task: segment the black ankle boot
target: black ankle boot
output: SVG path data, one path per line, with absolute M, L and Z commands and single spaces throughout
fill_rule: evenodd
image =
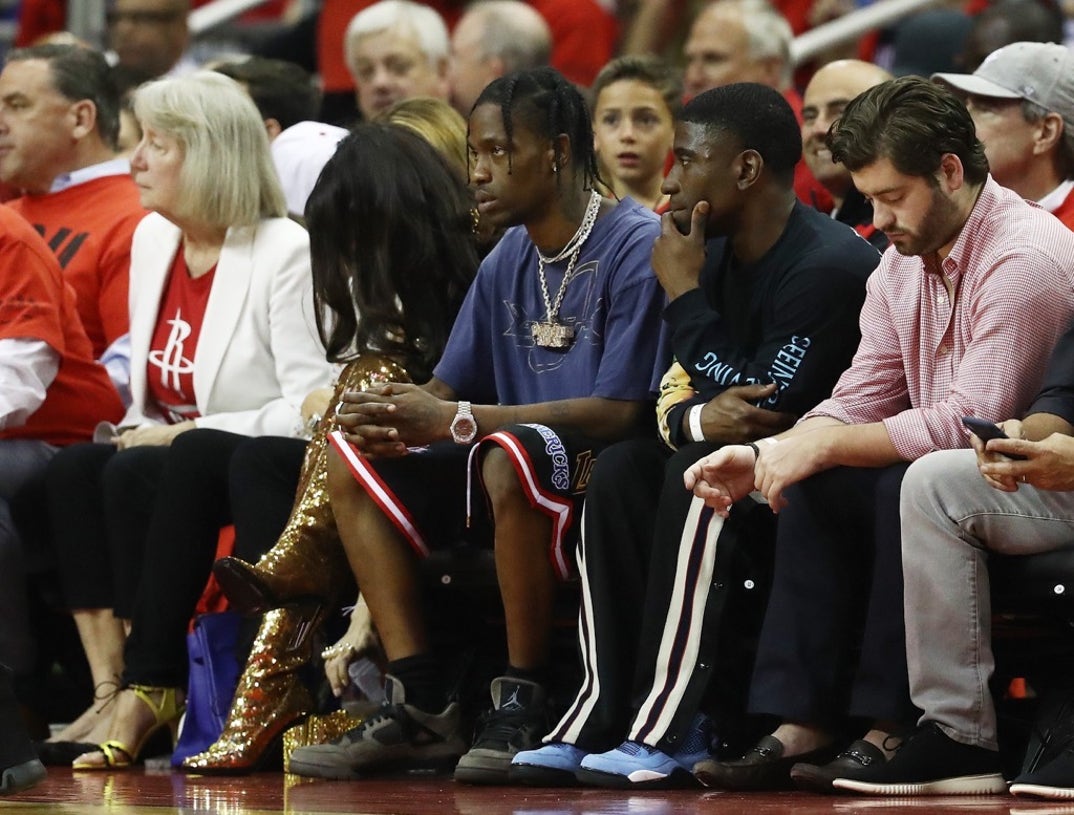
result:
M 13 687 L 13 674 L 7 666 L 0 665 L 0 795 L 8 795 L 30 787 L 44 778 L 47 771 L 37 757 L 21 717 Z

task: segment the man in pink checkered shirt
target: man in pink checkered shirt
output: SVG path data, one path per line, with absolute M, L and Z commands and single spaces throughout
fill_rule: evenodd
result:
M 1052 216 L 999 186 L 988 174 L 988 165 L 967 110 L 948 90 L 911 76 L 879 85 L 853 100 L 827 136 L 833 159 L 848 166 L 856 187 L 874 203 L 874 223 L 892 243 L 867 285 L 858 353 L 830 396 L 789 431 L 754 445 L 729 445 L 699 461 L 686 475 L 686 487 L 724 516 L 733 502 L 758 489 L 779 517 L 774 580 L 755 665 L 750 698 L 751 712 L 776 716 L 781 723 L 740 760 L 697 764 L 695 775 L 710 786 L 734 789 L 771 789 L 792 786 L 829 792 L 835 779 L 866 777 L 890 758 L 899 742 L 890 735 L 916 719 L 908 691 L 903 618 L 899 492 L 903 473 L 913 460 L 933 450 L 969 446 L 961 416 L 998 420 L 1022 414 L 1039 387 L 1049 353 L 1074 313 L 1074 235 Z M 840 739 L 854 722 L 870 722 L 868 733 L 847 746 Z

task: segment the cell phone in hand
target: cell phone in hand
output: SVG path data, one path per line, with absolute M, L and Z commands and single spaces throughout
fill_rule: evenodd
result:
M 994 423 L 975 417 L 967 416 L 962 418 L 962 423 L 975 435 L 984 442 L 994 439 L 1005 439 L 1009 438 L 1005 432 Z M 1002 454 L 1013 460 L 1025 460 L 1026 456 L 1013 454 Z

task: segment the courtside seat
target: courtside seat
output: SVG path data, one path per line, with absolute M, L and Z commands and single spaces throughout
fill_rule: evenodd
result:
M 1010 776 L 1031 770 L 1069 738 L 1069 729 L 1074 726 L 1074 551 L 1074 547 L 1036 555 L 1020 556 L 992 556 L 990 562 L 993 608 L 993 644 L 996 660 L 996 669 L 992 686 L 999 716 L 1001 749 L 1006 773 Z
M 993 607 L 997 614 L 1010 617 L 1030 616 L 1057 622 L 1067 627 L 1074 626 L 1074 547 L 1036 555 L 1022 556 L 992 555 L 990 565 Z

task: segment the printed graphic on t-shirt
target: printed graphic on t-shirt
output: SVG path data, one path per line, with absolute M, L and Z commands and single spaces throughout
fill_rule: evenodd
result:
M 160 321 L 168 328 L 161 347 L 154 343 L 154 350 L 150 351 L 148 358 L 151 387 L 159 405 L 168 415 L 169 422 L 178 422 L 198 416 L 194 397 L 193 380 L 195 344 L 190 342 L 193 328 L 183 315 L 181 308 L 177 308 L 172 318 Z M 161 333 L 158 327 L 158 338 Z
M 89 232 L 76 232 L 72 229 L 67 227 L 58 227 L 54 233 L 50 236 L 46 234 L 46 228 L 44 224 L 34 224 L 35 228 L 47 242 L 50 248 L 57 258 L 61 267 L 65 270 L 89 236 Z
M 723 386 L 729 386 L 776 383 L 777 389 L 775 393 L 756 404 L 761 407 L 773 407 L 779 400 L 781 393 L 791 385 L 812 343 L 811 338 L 794 335 L 776 354 L 763 378 L 743 377 L 739 367 L 725 362 L 714 352 L 705 352 L 701 359 L 694 364 L 693 368 L 700 376 L 710 379 Z
M 540 374 L 556 370 L 562 366 L 571 347 L 581 344 L 598 345 L 600 341 L 599 331 L 595 327 L 595 317 L 601 310 L 601 299 L 595 285 L 600 260 L 592 260 L 578 266 L 573 272 L 554 322 L 569 328 L 571 339 L 565 348 L 552 351 L 539 346 L 534 338 L 533 325 L 548 321 L 547 311 L 539 296 L 533 303 L 504 301 L 512 319 L 506 335 L 512 337 L 518 346 L 529 349 L 528 366 L 531 371 Z M 561 275 L 554 272 L 548 276 L 549 299 L 554 303 L 559 289 Z

